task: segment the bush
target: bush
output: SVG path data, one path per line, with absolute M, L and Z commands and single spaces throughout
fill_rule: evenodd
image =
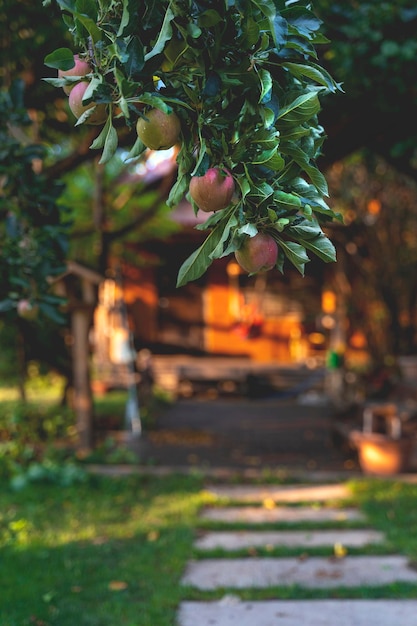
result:
M 75 432 L 72 413 L 67 409 L 45 405 L 40 407 L 38 403 L 25 403 L 18 401 L 2 402 L 2 410 L 0 416 L 0 478 L 11 480 L 11 484 L 16 488 L 23 486 L 29 482 L 43 480 L 57 482 L 68 482 L 71 476 L 75 477 L 77 473 L 74 469 L 71 459 L 72 451 L 70 447 L 71 439 Z M 60 440 L 66 444 L 60 448 L 57 444 Z

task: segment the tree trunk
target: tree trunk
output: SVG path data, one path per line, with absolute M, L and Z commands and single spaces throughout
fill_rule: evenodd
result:
M 90 381 L 89 362 L 89 333 L 91 321 L 91 307 L 88 307 L 75 309 L 72 314 L 73 356 L 74 395 L 73 397 L 74 409 L 76 417 L 76 424 L 78 435 L 78 447 L 80 452 L 84 453 L 92 449 L 93 441 L 93 401 Z

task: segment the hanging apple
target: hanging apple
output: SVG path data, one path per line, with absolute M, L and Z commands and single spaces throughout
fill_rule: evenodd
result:
M 99 125 L 104 123 L 107 119 L 106 106 L 102 104 L 97 105 L 93 102 L 89 104 L 83 104 L 83 98 L 88 87 L 88 82 L 82 81 L 75 85 L 70 92 L 68 101 L 70 109 L 76 118 L 79 119 L 85 113 L 91 109 L 93 109 L 91 115 L 86 119 L 86 123 L 94 125 Z
M 38 317 L 39 311 L 39 306 L 35 303 L 27 299 L 22 299 L 17 302 L 17 312 L 18 316 L 24 319 L 32 321 Z
M 232 200 L 235 189 L 235 185 L 233 177 L 229 171 L 223 168 L 214 167 L 208 169 L 204 175 L 200 176 L 192 176 L 189 188 L 190 195 L 199 209 L 205 212 L 217 211 L 225 208 L 229 206 Z
M 244 0 L 225 2 L 196 2 L 192 0 L 124 2 L 105 3 L 95 0 L 84 3 L 82 12 L 77 3 L 57 0 L 64 14 L 66 24 L 78 48 L 79 59 L 91 61 L 88 102 L 106 106 L 107 116 L 103 129 L 90 147 L 102 151 L 100 162 L 106 164 L 118 148 L 118 134 L 121 120 L 130 128 L 136 126 L 137 134 L 127 152 L 127 160 L 138 158 L 146 148 L 158 150 L 178 144 L 177 175 L 167 201 L 170 207 L 176 207 L 187 194 L 202 212 L 214 212 L 198 229 L 208 232 L 205 241 L 180 267 L 177 284 L 181 286 L 200 277 L 214 260 L 233 253 L 246 258 L 245 248 L 270 235 L 274 243 L 267 247 L 270 256 L 260 265 L 261 269 L 272 264 L 281 271 L 291 262 L 302 275 L 312 253 L 325 262 L 336 261 L 335 249 L 321 226 L 339 217 L 327 203 L 328 190 L 326 180 L 316 163 L 326 137 L 318 119 L 322 96 L 342 89 L 320 63 L 316 47 L 329 41 L 322 36 L 321 23 L 311 5 L 303 0 Z M 44 63 L 65 73 L 75 71 L 73 50 L 62 48 L 47 56 Z M 63 87 L 61 79 L 48 79 L 55 86 Z M 77 116 L 82 107 L 82 97 L 74 107 Z M 78 123 L 91 122 L 91 117 L 81 115 Z M 114 127 L 112 113 L 117 110 L 118 126 Z M 276 245 L 278 260 L 271 264 Z
M 274 238 L 270 235 L 266 233 L 258 233 L 252 237 L 246 236 L 241 246 L 234 253 L 236 260 L 243 270 L 250 274 L 270 270 L 275 267 L 278 259 L 278 246 Z
M 144 113 L 137 121 L 137 132 L 138 136 L 145 146 L 154 150 L 162 150 L 171 148 L 178 142 L 181 130 L 181 124 L 179 118 L 174 112 L 170 113 L 166 113 L 156 108 Z
M 83 60 L 76 54 L 74 57 L 74 66 L 67 70 L 58 70 L 58 78 L 76 78 L 80 80 L 83 77 L 87 75 L 92 71 L 91 66 L 88 62 Z M 69 84 L 64 84 L 63 89 L 66 94 L 69 95 L 74 86 L 78 83 L 75 79 L 74 82 L 70 82 Z

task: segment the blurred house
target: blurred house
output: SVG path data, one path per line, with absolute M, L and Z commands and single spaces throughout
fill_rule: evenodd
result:
M 177 274 L 182 263 L 204 240 L 207 234 L 194 228 L 207 218 L 207 214 L 196 216 L 190 204 L 185 200 L 172 212 L 171 217 L 181 227 L 178 232 L 167 239 L 147 241 L 137 246 L 125 244 L 142 259 L 141 264 L 123 262 L 121 269 L 123 292 L 135 350 L 146 348 L 156 355 L 196 355 L 230 357 L 245 357 L 252 362 L 292 364 L 304 362 L 309 357 L 324 359 L 326 341 L 318 326 L 321 305 L 324 264 L 313 260 L 308 265 L 307 275 L 303 277 L 289 265 L 284 276 L 276 270 L 250 277 L 240 269 L 233 255 L 215 261 L 201 278 L 180 288 L 176 287 Z M 158 167 L 153 164 L 150 170 L 142 174 L 153 179 L 158 175 Z M 167 163 L 163 161 L 162 170 L 166 175 Z
M 202 355 L 243 356 L 257 362 L 274 362 L 291 363 L 304 361 L 308 356 L 324 352 L 322 337 L 317 331 L 317 316 L 321 309 L 320 268 L 316 266 L 313 275 L 302 277 L 294 270 L 288 269 L 285 276 L 273 271 L 250 277 L 240 269 L 233 255 L 215 261 L 201 278 L 180 288 L 176 287 L 177 274 L 182 263 L 204 240 L 205 234 L 194 229 L 195 219 L 191 206 L 185 203 L 173 214 L 173 219 L 181 222 L 182 230 L 168 240 L 148 242 L 141 247 L 141 253 L 154 261 L 144 268 L 125 264 L 122 269 L 125 299 L 137 348 L 146 347 L 155 353 L 164 354 L 180 353 Z

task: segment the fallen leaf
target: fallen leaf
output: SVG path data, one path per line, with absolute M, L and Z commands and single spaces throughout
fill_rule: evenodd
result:
M 336 558 L 343 558 L 346 556 L 347 552 L 347 550 L 345 546 L 342 545 L 344 544 L 339 543 L 335 543 L 334 546 L 334 554 Z
M 128 584 L 126 582 L 122 581 L 118 581 L 114 580 L 116 581 L 111 581 L 108 586 L 109 589 L 113 591 L 117 591 L 124 590 L 128 587 Z
M 155 530 L 151 531 L 147 534 L 147 539 L 150 543 L 151 542 L 157 541 L 160 535 L 159 531 Z

